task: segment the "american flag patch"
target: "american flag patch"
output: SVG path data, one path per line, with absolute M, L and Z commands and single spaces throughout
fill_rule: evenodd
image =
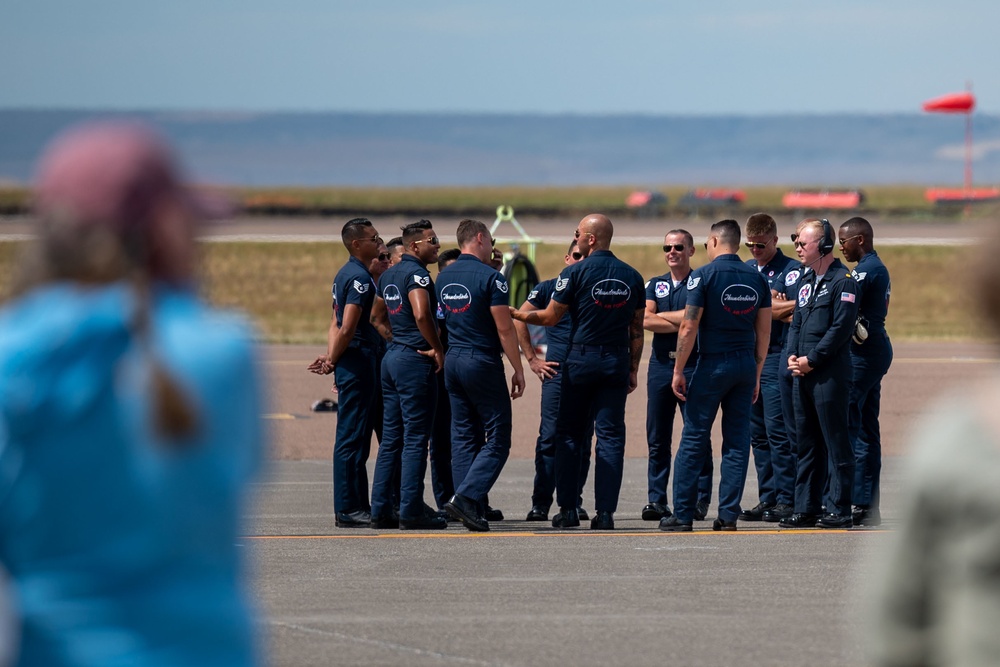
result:
M 852 293 L 843 292 L 841 295 L 841 301 L 845 301 L 847 302 L 854 303 L 856 299 L 856 295 Z

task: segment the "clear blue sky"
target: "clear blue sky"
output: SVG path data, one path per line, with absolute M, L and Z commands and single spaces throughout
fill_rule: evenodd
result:
M 6 0 L 0 9 L 0 107 L 231 110 L 518 112 L 564 113 L 733 114 L 864 112 L 917 112 L 923 99 L 962 89 L 971 79 L 983 113 L 1000 114 L 1000 1 L 940 0 L 735 1 L 701 2 L 686 0 L 601 2 L 388 0 L 381 2 L 222 0 Z

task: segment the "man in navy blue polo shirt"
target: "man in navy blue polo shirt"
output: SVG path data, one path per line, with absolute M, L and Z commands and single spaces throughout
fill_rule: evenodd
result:
M 585 260 L 564 269 L 557 280 L 552 300 L 544 310 L 525 312 L 511 310 L 515 318 L 525 323 L 555 326 L 568 311 L 572 318 L 572 332 L 563 370 L 555 466 L 557 499 L 561 511 L 551 520 L 554 527 L 565 528 L 579 526 L 578 501 L 582 448 L 589 445 L 588 426 L 593 419 L 597 438 L 595 472 L 595 515 L 591 522 L 591 529 L 609 530 L 614 528 L 613 515 L 617 508 L 622 479 L 625 442 L 625 407 L 627 395 L 635 389 L 643 342 L 644 291 L 642 278 L 634 269 L 614 256 L 610 249 L 614 226 L 606 216 L 595 214 L 581 220 L 575 233 L 579 250 Z
M 381 381 L 384 405 L 384 428 L 375 469 L 372 490 L 372 527 L 399 527 L 403 529 L 441 529 L 447 526 L 446 519 L 429 513 L 423 498 L 428 446 L 433 423 L 437 384 L 435 374 L 443 368 L 443 350 L 435 322 L 437 303 L 434 285 L 425 265 L 437 261 L 439 242 L 430 221 L 422 220 L 403 227 L 402 239 L 403 254 L 398 262 L 386 271 L 377 283 L 392 331 L 392 339 L 383 360 Z M 391 511 L 398 470 L 399 513 L 397 522 Z
M 835 244 L 835 234 L 828 221 L 808 220 L 800 224 L 795 249 L 807 271 L 800 280 L 798 298 L 786 344 L 787 364 L 794 377 L 794 399 L 797 439 L 797 466 L 794 515 L 780 521 L 779 526 L 789 528 L 819 527 L 830 528 L 849 528 L 853 525 L 851 504 L 855 465 L 848 429 L 849 393 L 851 374 L 849 345 L 857 317 L 857 283 L 843 264 L 831 254 Z M 825 515 L 820 516 L 824 493 L 828 489 Z
M 462 255 L 439 274 L 436 288 L 449 334 L 445 365 L 445 380 L 452 411 L 452 468 L 456 493 L 444 508 L 450 515 L 462 521 L 469 530 L 488 531 L 489 525 L 484 515 L 486 496 L 498 477 L 509 455 L 512 426 L 511 400 L 522 396 L 524 379 L 516 335 L 510 315 L 507 280 L 488 264 L 493 254 L 493 240 L 488 228 L 481 221 L 463 220 L 458 225 L 457 239 Z M 506 390 L 505 368 L 501 354 L 505 354 L 514 370 L 509 396 Z M 476 445 L 477 431 L 485 430 L 488 438 L 480 450 Z
M 845 222 L 838 231 L 840 250 L 847 261 L 857 263 L 851 273 L 858 284 L 860 326 L 852 338 L 851 353 L 852 377 L 849 408 L 849 431 L 855 457 L 855 477 L 853 493 L 853 524 L 863 526 L 877 526 L 881 524 L 879 503 L 880 495 L 881 445 L 879 419 L 882 377 L 887 373 L 893 359 L 893 350 L 885 328 L 891 290 L 890 275 L 873 247 L 873 228 L 865 218 L 855 217 Z
M 447 393 L 443 371 L 436 374 L 437 384 L 437 399 L 429 447 L 432 487 L 436 505 L 446 519 L 451 518 L 444 510 L 444 506 L 454 494 L 454 486 L 451 465 L 451 414 L 450 399 Z M 438 252 L 438 275 L 443 269 L 457 260 L 462 253 L 457 247 Z M 448 339 L 442 304 L 437 300 L 436 322 L 443 349 L 446 354 L 448 347 Z
M 745 228 L 747 245 L 753 257 L 746 264 L 758 271 L 768 284 L 772 294 L 772 319 L 770 339 L 760 382 L 760 397 L 752 406 L 750 423 L 751 445 L 758 481 L 759 502 L 754 508 L 742 511 L 740 519 L 746 521 L 765 521 L 776 522 L 793 514 L 795 475 L 795 460 L 786 429 L 782 406 L 780 375 L 785 365 L 781 354 L 787 334 L 788 325 L 785 321 L 792 312 L 795 302 L 774 298 L 780 293 L 785 293 L 785 277 L 798 265 L 797 261 L 784 255 L 778 245 L 777 224 L 767 213 L 756 213 L 748 218 Z
M 527 325 L 519 321 L 514 322 L 521 348 L 530 369 L 542 380 L 541 417 L 535 452 L 535 473 L 532 496 L 532 506 L 525 521 L 547 521 L 555 490 L 555 459 L 557 435 L 557 421 L 561 391 L 561 365 L 565 360 L 572 328 L 572 318 L 567 312 L 557 325 L 545 329 L 546 350 L 544 361 L 535 354 Z M 556 279 L 550 279 L 537 284 L 519 310 L 524 312 L 543 310 L 547 307 L 555 288 Z M 590 461 L 590 442 L 592 438 L 593 428 L 591 423 L 586 445 L 581 452 L 580 493 L 578 514 L 581 519 L 589 518 L 582 506 L 582 491 L 589 471 Z M 570 245 L 564 258 L 565 265 L 569 266 L 583 260 L 575 239 Z
M 722 455 L 718 518 L 713 522 L 713 530 L 735 530 L 747 471 L 750 446 L 748 426 L 751 404 L 758 399 L 760 377 L 767 352 L 771 321 L 771 293 L 766 282 L 757 271 L 743 263 L 737 254 L 741 238 L 740 225 L 734 220 L 723 220 L 712 225 L 706 247 L 710 263 L 692 272 L 687 283 L 688 294 L 685 315 L 680 327 L 672 386 L 678 398 L 686 401 L 685 423 L 674 466 L 674 515 L 661 519 L 659 529 L 670 532 L 690 531 L 697 497 L 697 480 L 706 458 L 711 456 L 710 438 L 712 425 L 721 405 L 722 413 Z M 683 371 L 698 337 L 699 361 L 690 385 Z
M 671 386 L 676 354 L 677 332 L 682 320 L 687 297 L 686 283 L 691 271 L 690 261 L 695 252 L 693 237 L 687 230 L 679 229 L 670 231 L 665 235 L 663 249 L 665 261 L 670 270 L 666 274 L 652 278 L 646 284 L 646 309 L 644 315 L 644 328 L 654 333 L 647 382 L 647 406 L 646 429 L 648 449 L 648 503 L 641 511 L 642 520 L 657 521 L 671 514 L 668 506 L 667 485 L 671 467 L 671 445 L 675 412 L 679 407 L 683 419 L 684 405 L 674 394 Z M 699 478 L 698 495 L 694 518 L 701 521 L 706 517 L 712 493 L 713 460 L 709 456 Z M 690 382 L 697 362 L 697 343 L 683 371 Z
M 334 372 L 339 394 L 336 434 L 333 457 L 333 476 L 335 523 L 338 527 L 368 527 L 371 519 L 368 497 L 368 481 L 365 465 L 371 442 L 373 401 L 376 395 L 376 355 L 381 338 L 371 322 L 371 313 L 375 298 L 376 288 L 368 267 L 378 256 L 382 240 L 370 221 L 365 218 L 356 218 L 347 222 L 342 229 L 342 240 L 351 256 L 338 273 L 333 282 L 333 315 L 329 331 L 327 353 L 309 365 L 311 371 L 323 374 Z

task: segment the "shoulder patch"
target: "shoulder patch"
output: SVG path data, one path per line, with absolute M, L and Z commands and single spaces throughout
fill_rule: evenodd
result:
M 536 288 L 529 293 L 527 299 L 530 300 L 534 299 L 538 296 L 539 292 Z
M 367 283 L 362 283 L 358 280 L 354 280 L 353 285 L 354 289 L 360 294 L 368 293 L 367 292 L 370 285 Z
M 569 278 L 558 278 L 555 285 L 555 291 L 562 291 L 568 286 L 569 282 Z
M 688 278 L 687 285 L 687 290 L 693 290 L 700 284 L 701 278 L 700 276 L 696 277 L 692 276 Z
M 508 293 L 508 285 L 506 281 L 502 279 L 495 279 L 495 283 L 498 289 L 504 294 Z
M 418 285 L 422 287 L 428 287 L 431 283 L 431 279 L 429 275 L 426 276 L 414 275 L 414 282 Z
M 859 282 L 863 281 L 867 275 L 867 272 L 857 272 L 856 270 L 852 270 L 849 275 L 854 277 L 855 280 Z

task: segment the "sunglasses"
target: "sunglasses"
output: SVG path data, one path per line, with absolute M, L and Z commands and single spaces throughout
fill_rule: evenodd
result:
M 439 245 L 440 243 L 439 239 L 436 235 L 427 239 L 420 239 L 412 242 L 415 244 L 418 244 L 423 242 L 427 242 L 433 245 Z
M 672 251 L 681 252 L 685 250 L 686 246 L 683 244 L 666 244 L 662 246 L 663 252 L 667 253 Z
M 391 259 L 391 255 L 388 253 L 382 253 L 378 255 L 378 260 L 381 261 L 388 261 Z
M 793 244 L 795 248 L 800 248 L 804 249 L 808 244 L 812 243 L 812 241 L 807 241 L 803 242 L 801 241 L 797 241 L 793 243 Z
M 843 246 L 848 242 L 854 239 L 859 238 L 863 235 L 860 234 L 844 239 L 839 240 L 839 246 Z
M 762 250 L 766 248 L 768 244 L 759 242 L 746 242 L 745 245 L 747 248 L 752 249 Z
M 578 252 L 579 251 L 575 251 L 571 253 L 571 257 L 575 260 L 581 260 L 583 257 L 582 253 Z
M 576 230 L 574 234 L 574 239 L 579 239 L 582 233 L 578 230 Z M 583 232 L 584 235 L 591 236 L 595 236 L 591 233 L 587 232 Z

